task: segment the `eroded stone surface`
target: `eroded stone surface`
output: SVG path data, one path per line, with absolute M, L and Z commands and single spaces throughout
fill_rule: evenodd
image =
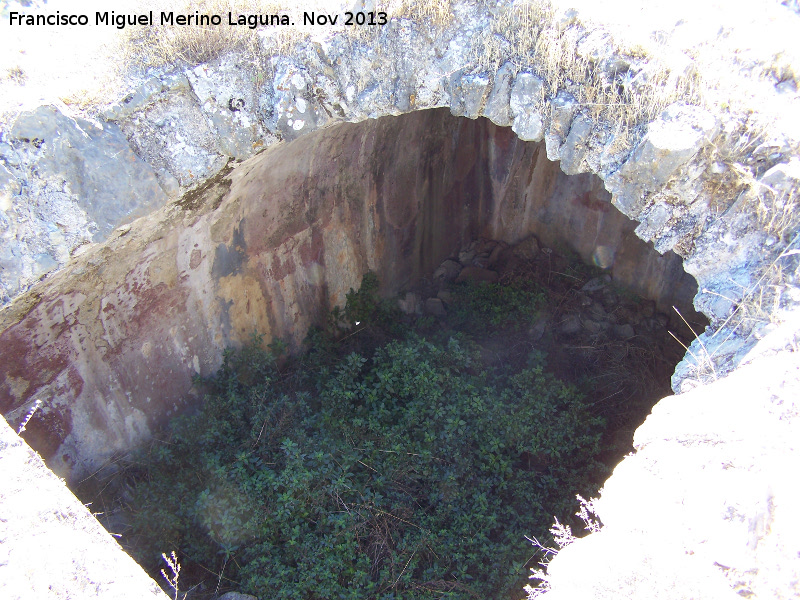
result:
M 614 202 L 622 211 L 634 218 L 640 214 L 643 201 L 647 192 L 653 192 L 667 183 L 677 170 L 688 163 L 696 154 L 703 145 L 708 143 L 717 133 L 719 126 L 718 120 L 708 112 L 697 107 L 675 104 L 664 111 L 660 118 L 649 126 L 648 132 L 625 164 L 617 173 L 606 179 L 606 186 L 614 195 Z
M 166 199 L 151 168 L 133 152 L 117 126 L 112 123 L 101 124 L 67 116 L 54 106 L 44 106 L 34 111 L 20 115 L 8 135 L 9 142 L 3 154 L 7 167 L 0 166 L 0 299 L 7 301 L 46 274 L 64 265 L 79 246 L 104 239 L 118 225 L 144 215 L 162 205 Z
M 164 91 L 140 109 L 133 112 L 120 124 L 133 149 L 149 163 L 156 172 L 165 171 L 177 180 L 181 186 L 188 187 L 214 174 L 224 162 L 218 149 L 217 131 L 210 124 L 191 90 L 180 87 Z M 226 142 L 231 150 L 237 148 L 237 139 L 245 135 L 229 131 Z M 225 123 L 220 120 L 220 128 L 225 132 Z
M 510 95 L 510 108 L 514 116 L 514 120 L 512 128 L 517 135 L 523 140 L 530 141 L 541 141 L 543 137 L 543 123 L 542 118 L 537 109 L 542 97 L 544 82 L 538 77 L 532 73 L 522 72 L 517 75 Z
M 550 563 L 548 570 L 552 590 L 545 598 L 663 597 L 680 598 L 792 598 L 800 594 L 800 520 L 795 509 L 800 499 L 800 487 L 796 478 L 785 476 L 800 469 L 797 442 L 800 437 L 800 362 L 795 354 L 787 353 L 756 361 L 715 382 L 660 401 L 634 436 L 635 454 L 624 459 L 607 482 L 596 505 L 605 528 L 569 546 Z
M 45 465 L 41 458 L 22 441 L 4 420 L 0 419 L 0 515 L 0 597 L 19 600 L 103 598 L 166 600 L 166 596 L 155 583 L 121 548 L 90 512 Z

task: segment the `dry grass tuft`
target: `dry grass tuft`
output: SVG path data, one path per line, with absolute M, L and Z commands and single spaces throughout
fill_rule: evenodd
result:
M 388 2 L 385 10 L 390 16 L 407 18 L 432 27 L 440 29 L 445 27 L 451 22 L 453 17 L 450 0 L 430 0 L 426 1 L 416 0 L 401 0 L 394 2 Z
M 759 183 L 759 190 L 752 198 L 754 209 L 760 228 L 770 236 L 774 236 L 777 242 L 783 245 L 788 243 L 790 236 L 800 228 L 800 191 L 794 189 L 784 190 L 776 190 Z
M 284 15 L 290 12 L 283 4 L 260 0 L 204 0 L 201 5 L 182 0 L 168 0 L 152 6 L 154 13 L 173 11 L 177 14 L 217 14 L 223 17 L 222 25 L 215 26 L 194 25 L 175 27 L 156 25 L 149 28 L 128 28 L 124 30 L 121 42 L 124 63 L 137 64 L 147 67 L 161 66 L 181 61 L 193 65 L 210 61 L 228 52 L 237 51 L 252 59 L 262 59 L 261 42 L 258 29 L 253 29 L 243 26 L 228 26 L 227 21 L 228 12 L 232 12 L 234 19 L 239 15 Z M 272 42 L 272 54 L 288 52 L 302 35 L 295 27 L 281 26 L 270 38 Z
M 562 89 L 573 94 L 581 106 L 582 111 L 593 118 L 617 124 L 612 151 L 623 151 L 630 148 L 632 141 L 631 131 L 654 120 L 668 106 L 678 100 L 694 104 L 700 104 L 701 81 L 697 72 L 688 65 L 671 66 L 658 55 L 639 46 L 621 49 L 621 57 L 629 63 L 646 63 L 646 68 L 632 76 L 622 64 L 618 70 L 597 64 L 589 52 L 581 54 L 579 43 L 586 37 L 589 26 L 584 26 L 571 11 L 558 12 L 549 0 L 525 0 L 499 9 L 475 52 L 478 70 L 492 70 L 508 60 L 519 70 L 531 66 L 545 82 L 547 96 L 554 96 Z M 608 35 L 608 44 L 614 40 Z
M 81 88 L 59 97 L 59 100 L 68 106 L 76 109 L 80 111 L 90 112 L 94 108 L 102 105 L 108 102 L 109 93 L 106 88 L 99 87 L 93 89 Z
M 166 562 L 170 569 L 171 574 L 168 575 L 163 568 L 160 572 L 163 577 L 174 591 L 174 600 L 178 600 L 179 596 L 179 583 L 178 583 L 181 566 L 176 556 L 175 551 L 172 551 L 169 557 L 164 553 L 161 554 L 163 560 Z
M 706 382 L 715 381 L 718 377 L 713 355 L 708 350 L 701 338 L 674 305 L 673 309 L 679 316 L 694 335 L 700 349 L 694 352 L 690 346 L 685 345 L 671 330 L 669 333 L 684 349 L 695 361 L 693 376 L 702 382 Z
M 204 0 L 200 5 L 183 0 L 167 0 L 156 5 L 153 0 L 148 0 L 156 14 L 171 10 L 177 14 L 223 14 L 223 23 L 218 26 L 203 26 L 197 25 L 174 27 L 156 25 L 151 28 L 129 28 L 124 31 L 121 46 L 124 63 L 153 67 L 170 64 L 180 61 L 193 65 L 208 62 L 228 52 L 238 51 L 254 62 L 264 62 L 267 57 L 290 54 L 297 44 L 315 30 L 300 25 L 301 12 L 317 11 L 331 13 L 330 5 L 321 2 L 306 2 L 300 9 L 286 2 L 258 0 Z M 407 18 L 435 29 L 445 28 L 453 19 L 450 0 L 432 0 L 428 2 L 413 0 L 391 0 L 385 3 L 377 3 L 374 11 L 384 11 L 391 17 Z M 235 15 L 288 15 L 296 25 L 254 29 L 228 26 L 226 21 L 228 11 Z M 380 26 L 344 26 L 342 14 L 335 28 L 343 29 L 354 42 L 369 43 L 378 37 Z
M 535 587 L 528 585 L 524 589 L 527 594 L 527 600 L 533 600 L 540 597 L 550 590 L 550 579 L 546 571 L 547 565 L 560 551 L 574 542 L 578 539 L 573 533 L 570 526 L 560 523 L 556 517 L 552 526 L 549 530 L 556 547 L 547 546 L 534 537 L 526 537 L 534 546 L 538 552 L 542 552 L 542 558 L 539 564 L 542 568 L 532 568 L 530 579 L 537 580 L 541 582 Z M 579 510 L 575 515 L 584 522 L 585 530 L 591 533 L 597 533 L 601 531 L 603 526 L 597 513 L 596 503 L 597 499 L 593 498 L 587 500 L 580 495 L 576 496 L 580 506 Z
M 15 66 L 7 69 L 4 78 L 20 86 L 25 84 L 28 78 L 28 76 L 23 69 L 19 66 Z
M 450 0 L 432 0 L 425 2 L 418 0 L 388 0 L 384 2 L 379 1 L 375 5 L 374 10 L 385 12 L 388 19 L 394 18 L 407 19 L 433 30 L 441 30 L 446 28 L 452 21 L 454 17 Z M 351 42 L 374 46 L 382 28 L 376 26 L 352 26 L 343 28 Z M 361 3 L 357 3 L 352 9 L 356 11 L 362 10 Z M 376 52 L 381 53 L 381 46 L 376 46 Z

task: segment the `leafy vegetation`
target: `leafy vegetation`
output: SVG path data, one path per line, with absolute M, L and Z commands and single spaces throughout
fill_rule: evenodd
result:
M 453 291 L 457 301 L 452 312 L 455 324 L 459 325 L 474 319 L 482 322 L 487 322 L 495 326 L 504 325 L 511 321 L 531 321 L 544 303 L 544 295 L 532 282 L 524 280 L 516 280 L 508 285 L 497 283 L 478 283 L 471 281 L 465 281 L 454 286 Z
M 293 599 L 330 598 L 384 599 L 521 597 L 533 553 L 524 536 L 548 531 L 553 514 L 570 514 L 575 493 L 592 494 L 605 469 L 596 461 L 603 422 L 589 413 L 579 392 L 547 372 L 540 356 L 533 353 L 522 367 L 484 368 L 478 347 L 453 329 L 425 338 L 413 331 L 398 336 L 397 317 L 376 297 L 377 279 L 368 274 L 360 291 L 350 291 L 345 309 L 334 312 L 327 327 L 310 333 L 310 352 L 278 369 L 279 346 L 265 347 L 258 338 L 240 352 L 228 352 L 216 377 L 207 383 L 210 395 L 200 412 L 173 420 L 169 439 L 152 447 L 136 490 L 138 550 L 144 563 L 154 566 L 164 548 L 179 548 L 183 563 L 199 564 L 221 582 L 262 597 Z M 501 320 L 528 310 L 524 302 L 536 300 L 531 290 L 513 289 L 486 296 L 487 286 L 459 291 L 476 319 Z

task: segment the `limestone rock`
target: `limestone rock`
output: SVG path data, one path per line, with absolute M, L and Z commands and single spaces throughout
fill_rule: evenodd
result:
M 172 91 L 191 92 L 190 82 L 182 72 L 168 74 L 160 78 L 153 76 L 142 83 L 119 101 L 107 107 L 104 111 L 104 116 L 106 120 L 119 122 L 128 118 L 137 111 L 141 110 L 154 103 L 159 101 L 163 94 Z
M 482 254 L 489 255 L 499 243 L 497 240 L 482 238 L 477 240 L 475 247 L 477 254 Z
M 611 281 L 611 275 L 604 275 L 602 276 L 593 278 L 587 282 L 581 287 L 581 291 L 588 293 L 594 292 L 602 289 L 606 287 Z
M 538 240 L 535 236 L 530 235 L 512 247 L 513 253 L 519 258 L 523 260 L 534 260 L 539 253 L 540 247 Z
M 4 420 L 0 419 L 0 506 L 2 543 L 0 547 L 0 598 L 30 600 L 41 598 L 113 598 L 121 600 L 165 600 L 169 598 L 131 557 L 126 554 L 86 507 L 46 465 L 40 456 L 30 448 Z
M 178 195 L 180 191 L 180 183 L 170 172 L 163 168 L 160 168 L 156 174 L 159 184 L 166 195 L 170 197 L 174 197 Z
M 597 321 L 602 321 L 606 320 L 608 316 L 602 304 L 597 302 L 592 302 L 589 307 L 589 313 L 592 318 Z
M 656 236 L 663 231 L 664 227 L 673 215 L 673 209 L 664 203 L 660 203 L 652 206 L 644 211 L 640 216 L 641 220 L 635 231 L 637 236 L 646 241 L 652 240 Z
M 537 107 L 542 98 L 544 82 L 534 74 L 527 72 L 522 72 L 517 75 L 511 91 L 510 100 L 510 107 L 513 118 L 512 130 L 523 140 L 537 142 L 543 140 L 543 124 L 542 115 L 538 112 Z
M 796 548 L 800 524 L 793 508 L 800 500 L 800 489 L 795 478 L 780 476 L 800 468 L 793 442 L 800 436 L 797 399 L 800 391 L 800 365 L 793 352 L 757 361 L 720 380 L 687 393 L 662 399 L 633 437 L 637 454 L 625 460 L 606 483 L 598 509 L 609 531 L 624 532 L 628 539 L 648 540 L 649 553 L 662 548 L 676 555 L 688 556 L 693 564 L 687 574 L 703 568 L 724 577 L 719 592 L 727 588 L 732 598 L 750 595 L 761 598 L 790 597 L 800 592 L 800 554 L 784 554 L 787 542 Z M 640 520 L 644 513 L 660 515 L 658 519 Z M 662 542 L 652 545 L 653 538 Z
M 180 87 L 165 90 L 152 102 L 133 112 L 119 123 L 133 149 L 156 171 L 163 169 L 172 175 L 185 189 L 215 174 L 225 162 L 218 148 L 216 132 L 211 126 L 192 91 Z
M 589 170 L 584 163 L 584 159 L 588 151 L 587 142 L 592 130 L 592 121 L 587 117 L 580 115 L 574 119 L 568 135 L 564 143 L 559 152 L 560 161 L 562 170 L 568 175 L 574 175 Z
M 437 298 L 439 299 L 447 305 L 452 305 L 454 302 L 454 297 L 452 293 L 448 290 L 440 290 L 437 294 Z
M 500 242 L 493 248 L 489 256 L 488 261 L 488 268 L 494 267 L 500 260 L 503 253 L 509 248 L 508 244 L 504 242 Z
M 625 458 L 606 482 L 599 500 L 593 503 L 604 526 L 599 533 L 593 533 L 564 548 L 547 566 L 550 589 L 544 599 L 624 597 L 710 598 L 728 600 L 744 597 L 789 598 L 800 593 L 800 555 L 785 549 L 796 548 L 800 525 L 794 509 L 800 499 L 800 487 L 794 478 L 782 476 L 800 468 L 794 441 L 800 434 L 800 412 L 797 401 L 800 396 L 800 363 L 794 352 L 753 361 L 727 377 L 660 401 L 634 436 L 635 453 Z
M 3 212 L 10 210 L 12 206 L 12 196 L 17 194 L 19 190 L 19 186 L 16 179 L 4 165 L 0 164 L 0 210 L 5 211 Z
M 490 81 L 487 75 L 483 74 L 475 75 L 465 75 L 458 71 L 450 77 L 451 103 L 451 113 L 455 116 L 463 116 L 474 119 L 479 116 L 490 87 Z
M 797 187 L 800 182 L 800 158 L 792 158 L 789 162 L 776 165 L 766 172 L 758 182 L 778 192 L 786 192 Z
M 608 311 L 612 310 L 619 302 L 619 298 L 617 294 L 609 287 L 605 287 L 602 291 L 602 303 L 604 308 Z
M 107 120 L 117 122 L 125 133 L 138 155 L 152 166 L 165 193 L 170 196 L 174 195 L 176 184 L 185 188 L 214 173 L 222 166 L 219 153 L 242 157 L 250 155 L 241 148 L 241 139 L 252 133 L 246 118 L 231 128 L 216 110 L 216 98 L 207 97 L 209 90 L 200 76 L 208 66 L 202 66 L 190 71 L 173 73 L 148 79 L 117 103 L 106 108 L 104 115 Z M 213 91 L 223 95 L 227 90 L 226 84 L 230 78 L 224 64 L 214 66 L 221 84 Z M 190 78 L 196 83 L 197 89 L 204 98 L 201 106 L 190 82 Z M 209 127 L 210 122 L 217 127 Z
M 407 292 L 403 298 L 398 300 L 398 305 L 401 311 L 406 314 L 421 314 L 422 310 L 422 305 L 418 295 L 412 292 Z
M 477 251 L 473 243 L 470 247 L 459 252 L 459 263 L 464 267 L 472 265 L 473 260 L 477 254 Z
M 574 8 L 564 7 L 559 7 L 554 14 L 554 20 L 557 30 L 563 32 L 576 23 L 579 15 L 578 10 Z
M 42 276 L 65 264 L 76 249 L 90 242 L 103 240 L 118 225 L 144 215 L 164 204 L 167 198 L 160 188 L 152 169 L 134 154 L 118 127 L 112 123 L 101 124 L 67 116 L 55 107 L 45 106 L 20 115 L 9 133 L 2 150 L 6 166 L 0 165 L 0 302 L 5 302 L 37 281 Z
M 635 331 L 633 327 L 630 323 L 625 323 L 620 325 L 616 325 L 611 329 L 615 337 L 620 340 L 629 340 L 635 336 Z
M 215 128 L 219 152 L 232 157 L 242 159 L 250 156 L 263 147 L 268 134 L 262 127 L 258 112 L 260 106 L 256 87 L 249 70 L 233 57 L 225 57 L 207 65 L 200 65 L 187 72 L 187 77 L 203 111 Z
M 611 35 L 602 30 L 597 30 L 591 32 L 582 39 L 581 39 L 576 48 L 578 56 L 593 64 L 597 64 L 614 54 L 614 41 Z
M 551 325 L 550 319 L 549 315 L 544 314 L 539 316 L 531 327 L 528 332 L 533 341 L 537 341 L 542 338 L 547 330 Z
M 164 88 L 161 80 L 154 76 L 145 81 L 134 90 L 129 93 L 119 101 L 107 107 L 104 112 L 105 118 L 110 121 L 119 121 L 128 117 L 134 112 L 143 108 L 154 101 L 154 99 Z
M 289 62 L 281 62 L 278 68 L 273 86 L 274 92 L 272 99 L 272 116 L 269 123 L 269 128 L 286 140 L 292 140 L 303 134 L 313 131 L 325 125 L 329 119 L 328 115 L 311 96 L 308 92 L 314 88 L 312 78 L 307 69 Z
M 43 254 L 36 255 L 34 265 L 33 274 L 35 278 L 39 278 L 55 269 L 59 266 L 57 261 L 53 257 L 48 254 L 42 253 Z
M 6 143 L 0 143 L 0 159 L 7 164 L 12 167 L 19 167 L 21 160 L 17 152 L 13 148 L 13 147 Z
M 218 598 L 218 600 L 260 600 L 255 596 L 254 596 L 237 592 L 227 592 Z
M 664 548 L 664 543 L 654 546 L 638 539 L 633 539 L 607 529 L 580 539 L 563 549 L 547 566 L 551 590 L 541 596 L 545 600 L 564 600 L 575 598 L 598 600 L 602 598 L 667 598 L 679 600 L 692 600 L 698 598 L 713 600 L 734 600 L 738 597 L 727 589 L 723 577 L 711 567 L 704 565 L 699 566 L 690 557 L 682 556 L 675 547 Z
M 20 116 L 11 131 L 11 136 L 20 144 L 26 145 L 29 152 L 35 153 L 36 174 L 40 180 L 59 182 L 62 189 L 73 195 L 75 203 L 86 212 L 88 218 L 96 223 L 98 230 L 94 240 L 104 239 L 119 223 L 148 213 L 166 202 L 166 197 L 158 186 L 152 169 L 132 152 L 125 138 L 114 124 L 106 124 L 102 128 L 90 122 L 65 116 L 56 107 L 46 106 Z
M 757 146 L 745 159 L 748 165 L 765 165 L 767 170 L 777 163 L 790 159 L 793 154 L 791 144 L 783 134 L 779 132 L 773 132 L 773 135 Z
M 484 252 L 476 255 L 472 260 L 472 265 L 483 268 L 488 268 L 489 265 L 490 253 Z
M 560 150 L 568 134 L 577 105 L 576 99 L 570 94 L 564 91 L 560 91 L 550 102 L 550 124 L 545 139 L 547 155 L 549 160 L 556 161 L 560 159 Z
M 656 189 L 666 183 L 677 171 L 691 160 L 703 145 L 716 135 L 719 127 L 718 120 L 708 112 L 698 107 L 678 103 L 670 106 L 664 111 L 659 119 L 651 124 L 646 135 L 620 170 L 606 179 L 606 187 L 614 196 L 615 205 L 635 218 L 643 207 L 643 194 Z
M 570 336 L 576 334 L 581 331 L 582 325 L 580 317 L 576 314 L 570 314 L 565 316 L 559 327 L 560 332 L 564 335 Z
M 484 107 L 483 114 L 497 125 L 502 126 L 510 126 L 512 123 L 510 101 L 514 68 L 511 63 L 505 63 L 496 73 L 494 79 L 494 85 Z
M 597 334 L 603 330 L 602 324 L 598 322 L 594 321 L 590 319 L 582 319 L 582 326 L 589 332 L 593 334 Z
M 580 291 L 578 291 L 575 295 L 581 307 L 587 307 L 593 305 L 593 300 L 586 294 L 589 292 L 582 287 Z

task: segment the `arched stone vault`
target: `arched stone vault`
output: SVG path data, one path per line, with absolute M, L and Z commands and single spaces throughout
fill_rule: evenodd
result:
M 611 206 L 609 194 L 592 174 L 566 175 L 546 157 L 545 144 L 521 141 L 512 131 L 485 120 L 454 118 L 444 108 L 316 130 L 289 143 L 278 144 L 238 165 L 231 164 L 200 187 L 142 220 L 116 231 L 105 243 L 87 251 L 63 271 L 42 283 L 31 305 L 19 300 L 4 312 L 10 318 L 0 338 L 13 352 L 3 360 L 5 411 L 12 419 L 36 397 L 50 398 L 40 416 L 28 425 L 29 435 L 54 469 L 75 479 L 101 466 L 105 460 L 136 445 L 192 400 L 192 374 L 210 375 L 218 368 L 225 347 L 245 343 L 253 332 L 283 339 L 297 350 L 311 324 L 318 323 L 370 269 L 378 274 L 385 295 L 393 295 L 430 275 L 440 263 L 477 236 L 517 243 L 533 233 L 545 244 L 568 247 L 588 261 L 602 253 L 614 281 L 653 300 L 664 313 L 676 304 L 687 314 L 697 286 L 672 252 L 660 255 L 634 235 L 634 224 Z

